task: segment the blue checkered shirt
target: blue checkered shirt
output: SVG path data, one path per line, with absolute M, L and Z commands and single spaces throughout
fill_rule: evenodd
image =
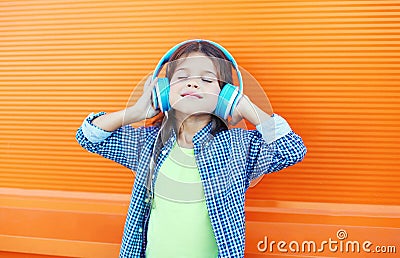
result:
M 306 153 L 306 149 L 300 136 L 293 132 L 285 119 L 275 113 L 273 117 L 256 126 L 256 130 L 246 130 L 239 128 L 235 128 L 220 132 L 213 136 L 210 134 L 211 128 L 211 122 L 193 136 L 194 152 L 204 190 L 206 203 L 216 241 L 218 246 L 218 257 L 244 257 L 245 241 L 245 192 L 249 188 L 250 182 L 265 174 L 281 170 L 297 163 L 303 159 Z M 106 113 L 88 114 L 76 133 L 76 139 L 81 146 L 88 151 L 112 160 L 128 168 L 136 173 L 130 203 L 127 214 L 119 257 L 145 257 L 147 230 L 151 205 L 147 193 L 146 180 L 156 138 L 160 128 L 153 126 L 133 128 L 130 124 L 111 132 L 106 131 L 90 123 L 93 119 Z M 159 169 L 171 150 L 176 139 L 174 131 L 162 148 L 152 178 L 153 187 Z

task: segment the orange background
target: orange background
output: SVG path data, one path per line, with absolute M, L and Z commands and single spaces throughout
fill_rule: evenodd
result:
M 303 137 L 309 152 L 303 162 L 278 173 L 267 175 L 258 185 L 247 192 L 249 223 L 272 223 L 268 228 L 278 227 L 276 223 L 294 223 L 313 224 L 357 225 L 366 229 L 360 235 L 373 234 L 374 226 L 387 227 L 397 231 L 399 225 L 400 167 L 399 135 L 400 131 L 400 3 L 395 1 L 175 1 L 30 1 L 0 2 L 0 220 L 0 256 L 17 257 L 17 252 L 80 257 L 81 253 L 62 252 L 66 247 L 60 243 L 59 252 L 49 250 L 47 239 L 94 241 L 98 243 L 113 243 L 109 252 L 116 252 L 134 176 L 129 170 L 113 162 L 84 151 L 75 140 L 75 132 L 88 113 L 102 111 L 110 112 L 124 109 L 133 91 L 135 99 L 140 93 L 134 88 L 153 69 L 162 55 L 173 45 L 190 38 L 204 38 L 218 42 L 231 52 L 240 66 L 251 73 L 259 81 L 272 104 L 275 112 L 285 117 L 295 131 Z M 62 223 L 80 212 L 95 216 L 109 212 L 109 205 L 117 207 L 113 238 L 80 238 L 80 234 L 60 228 L 61 233 L 47 234 L 43 223 L 50 221 Z M 86 220 L 94 224 L 85 230 L 97 230 L 109 217 L 103 217 L 99 220 L 78 217 L 69 224 L 76 226 Z M 26 248 L 28 237 L 42 238 L 44 249 Z M 85 257 L 92 253 L 90 245 L 77 250 L 89 250 Z M 261 231 L 246 231 L 253 238 Z M 247 89 L 249 95 L 255 96 L 259 93 Z M 10 218 L 20 218 L 14 225 Z M 255 249 L 252 242 L 247 253 Z M 331 214 L 338 209 L 342 215 Z M 83 199 L 87 205 L 78 205 Z

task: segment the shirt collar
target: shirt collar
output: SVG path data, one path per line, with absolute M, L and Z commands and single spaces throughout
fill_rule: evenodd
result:
M 211 120 L 208 124 L 195 134 L 193 138 L 193 142 L 194 144 L 199 143 L 201 143 L 205 141 L 205 140 L 209 140 L 210 136 L 211 138 L 212 136 L 210 132 L 212 127 L 212 122 Z

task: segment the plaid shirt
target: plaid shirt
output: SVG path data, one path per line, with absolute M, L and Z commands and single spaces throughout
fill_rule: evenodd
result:
M 249 186 L 251 181 L 265 174 L 281 170 L 302 160 L 306 154 L 306 149 L 300 136 L 294 133 L 284 119 L 275 113 L 272 118 L 256 126 L 257 130 L 246 130 L 239 128 L 235 128 L 220 132 L 214 136 L 210 135 L 211 127 L 211 122 L 194 135 L 193 140 L 195 157 L 204 189 L 206 203 L 218 247 L 218 257 L 244 257 L 245 241 L 245 193 Z M 135 128 L 129 125 L 124 126 L 112 132 L 105 131 L 90 122 L 106 112 L 90 113 L 76 132 L 76 139 L 81 146 L 88 151 L 112 160 L 136 172 L 132 194 L 124 229 L 120 253 L 120 257 L 145 257 L 147 229 L 151 205 L 147 195 L 146 181 L 155 141 L 160 128 L 152 126 Z M 159 168 L 170 152 L 176 139 L 174 131 L 171 136 L 165 143 L 162 149 L 152 177 L 153 189 Z

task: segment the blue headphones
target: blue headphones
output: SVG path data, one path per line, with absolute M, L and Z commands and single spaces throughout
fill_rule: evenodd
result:
M 181 46 L 189 42 L 207 42 L 215 46 L 221 50 L 232 64 L 236 71 L 239 83 L 239 87 L 233 85 L 228 83 L 223 87 L 219 95 L 217 105 L 214 114 L 224 119 L 227 119 L 228 115 L 232 116 L 238 102 L 242 95 L 243 89 L 243 84 L 242 77 L 237 64 L 235 60 L 231 54 L 224 48 L 220 45 L 214 42 L 208 40 L 198 39 L 194 39 L 192 40 L 188 40 L 180 43 L 171 48 L 160 60 L 155 69 L 152 78 L 155 79 L 161 70 L 164 64 L 168 62 L 175 51 Z M 171 109 L 170 100 L 169 102 L 170 84 L 168 78 L 158 78 L 157 84 L 155 86 L 152 93 L 152 99 L 153 105 L 155 109 L 160 109 L 161 112 L 165 112 Z

